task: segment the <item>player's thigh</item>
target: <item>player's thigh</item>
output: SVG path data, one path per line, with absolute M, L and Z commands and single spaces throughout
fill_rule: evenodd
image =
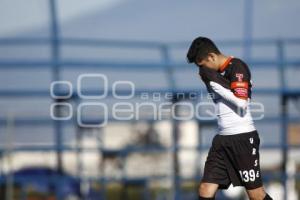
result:
M 199 195 L 202 197 L 214 197 L 218 189 L 219 185 L 214 183 L 202 182 L 201 182 L 199 186 Z
M 263 187 L 259 187 L 259 188 L 248 190 L 246 190 L 249 198 L 251 200 L 263 200 L 266 194 L 266 193 Z

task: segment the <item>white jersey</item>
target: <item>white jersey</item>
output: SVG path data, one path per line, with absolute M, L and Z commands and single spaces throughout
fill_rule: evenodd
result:
M 256 130 L 251 116 L 249 105 L 250 99 L 246 100 L 241 100 L 246 102 L 244 108 L 234 105 L 230 102 L 229 101 L 222 98 L 219 94 L 215 93 L 214 94 L 215 97 L 214 101 L 217 107 L 217 115 L 219 134 L 224 135 L 230 135 L 250 132 Z M 232 92 L 229 89 L 228 92 Z

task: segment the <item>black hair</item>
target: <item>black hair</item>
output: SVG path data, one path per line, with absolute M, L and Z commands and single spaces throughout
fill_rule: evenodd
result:
M 190 63 L 195 63 L 200 60 L 204 58 L 210 53 L 214 53 L 219 55 L 221 53 L 213 41 L 208 38 L 204 37 L 199 37 L 195 39 L 194 39 L 188 51 L 187 56 L 187 61 Z

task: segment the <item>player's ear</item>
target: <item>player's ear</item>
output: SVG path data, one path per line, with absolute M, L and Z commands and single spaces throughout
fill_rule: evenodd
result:
M 215 62 L 217 59 L 217 54 L 213 53 L 208 53 L 208 59 L 213 62 Z

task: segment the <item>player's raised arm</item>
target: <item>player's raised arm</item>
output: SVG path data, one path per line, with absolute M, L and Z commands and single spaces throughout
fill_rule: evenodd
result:
M 199 70 L 199 74 L 201 78 L 206 85 L 211 85 L 208 83 L 213 82 L 218 83 L 220 85 L 225 88 L 230 89 L 230 81 L 226 79 L 220 74 L 216 71 L 208 68 L 206 67 L 201 67 Z
M 216 71 L 208 68 L 206 67 L 202 67 L 199 73 L 204 83 L 215 92 L 219 94 L 222 98 L 228 101 L 240 109 L 246 109 L 248 102 L 246 99 L 237 97 L 231 90 L 231 82 L 223 77 L 223 76 Z M 235 81 L 234 78 L 233 81 Z

